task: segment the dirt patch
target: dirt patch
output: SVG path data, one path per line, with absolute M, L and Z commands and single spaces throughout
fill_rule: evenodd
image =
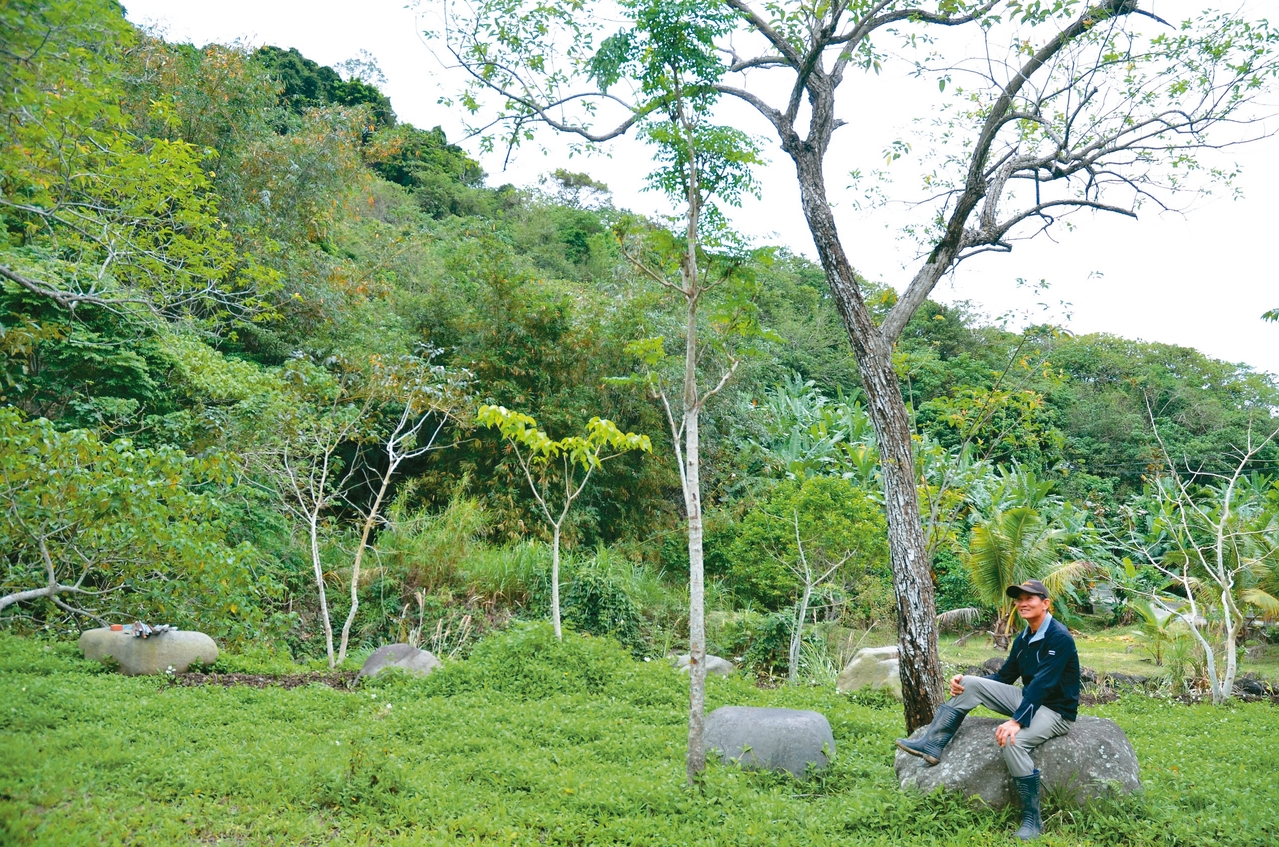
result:
M 346 690 L 351 688 L 357 673 L 353 671 L 332 672 L 319 671 L 297 674 L 283 674 L 279 675 L 265 674 L 232 673 L 222 674 L 190 673 L 174 675 L 171 679 L 173 684 L 185 687 L 195 687 L 207 685 L 214 685 L 226 687 L 237 686 L 247 686 L 261 689 L 274 686 L 289 689 L 315 684 L 321 684 L 339 690 Z
M 1086 691 L 1080 694 L 1080 705 L 1092 706 L 1110 703 L 1114 702 L 1119 699 L 1119 692 L 1112 688 L 1100 688 L 1092 690 Z

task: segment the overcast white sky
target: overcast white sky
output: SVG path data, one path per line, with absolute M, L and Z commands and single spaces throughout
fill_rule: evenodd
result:
M 1219 165 L 1241 164 L 1244 200 L 1209 198 L 1184 216 L 1146 211 L 1138 221 L 1111 215 L 1076 218 L 1076 230 L 1018 245 L 1013 252 L 971 259 L 932 295 L 940 301 L 972 300 L 990 315 L 1013 313 L 1064 323 L 1075 333 L 1101 332 L 1195 347 L 1212 356 L 1279 374 L 1279 325 L 1261 322 L 1260 314 L 1279 305 L 1279 284 L 1272 250 L 1279 238 L 1275 199 L 1279 194 L 1279 137 L 1222 154 Z M 461 119 L 436 103 L 440 95 L 456 93 L 457 79 L 446 74 L 418 34 L 431 23 L 399 0 L 123 0 L 134 23 L 157 25 L 170 41 L 267 44 L 294 48 L 320 64 L 333 65 L 367 51 L 375 57 L 387 79 L 384 89 L 400 119 L 425 128 L 443 126 L 451 141 L 463 138 Z M 866 276 L 901 287 L 909 277 L 914 250 L 893 235 L 893 210 L 859 215 L 844 201 L 839 171 L 882 166 L 885 144 L 909 132 L 911 120 L 937 93 L 935 83 L 886 76 L 874 78 L 857 107 L 872 119 L 838 133 L 827 174 L 845 242 L 857 268 Z M 643 212 L 665 211 L 661 197 L 641 191 L 648 158 L 643 147 L 628 141 L 615 145 L 611 158 L 568 159 L 563 147 L 523 152 L 504 173 L 501 157 L 480 157 L 475 145 L 463 142 L 481 161 L 492 183 L 532 184 L 542 174 L 561 166 L 586 172 L 611 186 L 616 204 Z M 733 217 L 738 228 L 763 242 L 783 244 L 810 257 L 815 253 L 800 211 L 793 169 L 784 155 L 773 151 L 761 177 L 762 200 L 749 202 Z M 1208 6 L 1199 0 L 1144 0 L 1143 5 L 1176 22 Z M 1226 7 L 1274 17 L 1276 0 L 1226 0 Z M 1036 294 L 1016 284 L 1018 278 L 1051 283 L 1046 294 Z M 742 124 L 767 139 L 766 126 Z

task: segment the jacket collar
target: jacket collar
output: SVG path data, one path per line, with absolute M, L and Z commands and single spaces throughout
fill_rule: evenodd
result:
M 1041 640 L 1045 637 L 1049 627 L 1053 622 L 1053 618 L 1050 613 L 1045 613 L 1045 616 L 1038 630 L 1031 634 L 1028 624 L 1023 633 L 1027 640 L 1027 644 Z

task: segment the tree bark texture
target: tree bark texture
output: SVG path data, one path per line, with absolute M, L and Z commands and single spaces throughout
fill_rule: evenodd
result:
M 689 583 L 690 597 L 689 614 L 690 654 L 690 703 L 687 766 L 687 781 L 691 786 L 705 767 L 705 755 L 703 739 L 705 708 L 706 651 L 704 609 L 703 527 L 700 494 L 700 462 L 699 425 L 700 401 L 696 386 L 697 344 L 697 305 L 696 288 L 689 287 L 695 294 L 688 298 L 684 395 L 684 495 L 688 521 Z M 690 264 L 696 261 L 694 253 L 690 258 Z M 696 287 L 696 276 L 689 283 Z
M 705 767 L 705 754 L 703 740 L 705 707 L 706 649 L 704 601 L 703 526 L 700 502 L 700 484 L 698 439 L 699 409 L 695 406 L 686 415 L 686 472 L 688 481 L 685 493 L 686 505 L 688 509 L 688 547 L 690 563 L 690 595 L 689 618 L 690 648 L 690 696 L 689 741 L 687 760 L 687 776 L 690 786 Z
M 910 421 L 892 360 L 895 338 L 888 338 L 873 321 L 856 282 L 853 269 L 843 249 L 825 192 L 820 156 L 806 145 L 789 149 L 797 167 L 803 209 L 836 304 L 850 340 L 866 395 L 867 405 L 878 443 L 897 616 L 899 658 L 907 733 L 931 722 L 935 709 L 943 698 L 943 679 L 938 655 L 934 590 L 919 507 Z

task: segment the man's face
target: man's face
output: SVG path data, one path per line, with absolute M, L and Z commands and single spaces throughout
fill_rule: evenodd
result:
M 1039 595 L 1022 592 L 1015 601 L 1016 608 L 1019 614 L 1024 620 L 1031 621 L 1041 619 L 1048 610 L 1049 600 Z

